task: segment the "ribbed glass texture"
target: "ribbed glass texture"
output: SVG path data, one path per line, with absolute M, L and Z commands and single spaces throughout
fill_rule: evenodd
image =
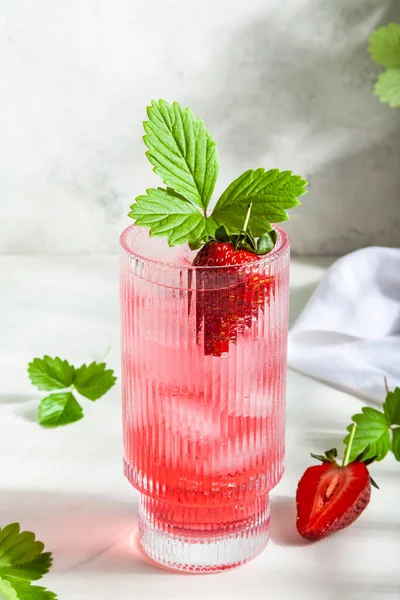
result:
M 157 561 L 171 567 L 193 571 L 210 571 L 231 568 L 247 561 L 262 551 L 268 540 L 269 516 L 269 492 L 279 481 L 283 472 L 285 425 L 285 386 L 288 318 L 289 240 L 286 233 L 278 229 L 279 237 L 274 251 L 250 264 L 237 267 L 192 267 L 188 249 L 172 264 L 141 255 L 140 242 L 144 231 L 132 225 L 121 235 L 121 287 L 124 465 L 126 477 L 140 493 L 139 526 L 141 542 L 146 553 Z

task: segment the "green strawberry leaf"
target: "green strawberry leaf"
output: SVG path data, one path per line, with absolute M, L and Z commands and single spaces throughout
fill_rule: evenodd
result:
M 71 392 L 62 392 L 60 393 L 51 394 L 42 400 L 39 406 L 39 422 L 42 426 L 49 427 L 57 427 L 75 422 L 83 418 L 83 412 L 82 408 Z
M 267 171 L 262 168 L 255 170 L 248 170 L 231 183 L 219 199 L 211 215 L 219 225 L 224 225 L 229 229 L 241 229 L 245 218 L 249 203 L 252 202 L 252 209 L 249 224 L 254 236 L 258 237 L 271 229 L 270 223 L 282 222 L 288 219 L 287 210 L 300 204 L 298 197 L 306 193 L 305 187 L 307 182 L 299 176 L 293 175 L 291 171 L 281 171 L 274 169 Z
M 85 397 L 93 401 L 98 399 L 111 389 L 116 382 L 116 378 L 112 369 L 106 369 L 106 364 L 93 362 L 89 365 L 83 365 L 76 370 L 74 382 L 74 386 L 79 393 Z
M 15 580 L 9 579 L 8 582 L 11 586 L 17 596 L 6 596 L 7 599 L 14 600 L 15 597 L 18 600 L 57 600 L 57 595 L 47 590 L 43 587 L 31 585 L 31 583 L 26 581 L 20 580 Z
M 393 436 L 392 441 L 392 451 L 397 461 L 400 461 L 400 427 L 398 427 L 392 429 Z
M 206 129 L 202 120 L 196 118 L 193 112 L 188 108 L 184 109 L 179 103 L 175 102 L 171 105 L 164 100 L 153 101 L 147 110 L 149 120 L 143 123 L 146 134 L 143 139 L 149 150 L 146 154 L 149 160 L 154 167 L 154 172 L 159 175 L 165 184 L 169 186 L 205 211 L 208 205 L 213 192 L 218 172 L 217 148 L 212 136 Z
M 42 358 L 34 358 L 28 365 L 28 371 L 31 382 L 40 390 L 51 391 L 57 389 L 62 389 L 68 387 L 72 384 L 74 376 L 74 367 L 65 360 L 63 361 L 58 357 L 52 358 L 46 355 Z
M 35 535 L 31 532 L 20 532 L 20 528 L 19 524 L 15 523 L 0 529 L 0 577 L 4 579 L 4 577 L 23 579 L 31 581 L 39 579 L 48 572 L 52 561 L 50 553 L 44 553 L 44 544 L 35 539 Z
M 16 591 L 9 581 L 0 577 L 0 599 L 3 600 L 20 600 L 18 596 Z
M 198 249 L 222 225 L 231 234 L 238 234 L 243 230 L 248 204 L 253 203 L 253 209 L 248 224 L 255 238 L 263 237 L 256 245 L 258 253 L 263 254 L 273 249 L 276 239 L 271 223 L 283 221 L 288 218 L 287 210 L 299 204 L 298 197 L 305 193 L 306 181 L 288 171 L 258 169 L 247 171 L 232 183 L 222 195 L 210 216 L 207 211 L 217 177 L 218 168 L 216 144 L 200 119 L 196 119 L 192 111 L 184 108 L 175 102 L 171 105 L 164 100 L 154 101 L 148 109 L 149 120 L 144 123 L 145 132 L 144 141 L 148 148 L 147 156 L 167 188 L 148 189 L 146 194 L 137 197 L 129 215 L 138 226 L 150 228 L 150 235 L 167 237 L 170 247 L 188 242 L 191 249 Z
M 14 567 L 10 566 L 3 568 L 0 560 L 0 576 L 14 577 L 26 579 L 30 581 L 39 579 L 51 569 L 52 559 L 50 552 L 43 552 L 40 556 L 32 561 L 25 562 L 22 568 L 18 565 Z
M 277 239 L 277 234 L 275 230 L 270 231 L 265 233 L 259 236 L 257 243 L 257 254 L 262 255 L 266 254 L 272 251 L 275 246 Z
M 370 42 L 369 51 L 373 60 L 378 64 L 390 69 L 395 68 L 400 68 L 400 24 L 394 23 L 389 23 L 391 24 L 379 28 L 373 32 L 370 38 Z
M 387 103 L 392 107 L 396 107 L 400 106 L 400 68 L 398 69 L 390 69 L 385 72 L 380 74 L 374 89 L 374 93 L 378 96 L 381 102 Z
M 388 392 L 386 399 L 383 405 L 384 412 L 391 426 L 392 425 L 400 425 L 400 388 L 396 388 L 393 392 Z
M 135 219 L 137 226 L 150 228 L 150 235 L 167 237 L 170 247 L 188 242 L 194 246 L 196 242 L 208 234 L 212 235 L 217 227 L 216 223 L 213 218 L 205 218 L 196 207 L 181 196 L 169 189 L 155 188 L 146 190 L 146 195 L 139 196 L 131 207 L 130 216 Z
M 350 461 L 355 460 L 359 454 L 363 452 L 368 445 L 370 446 L 369 450 L 365 457 L 368 458 L 375 456 L 377 461 L 382 460 L 390 450 L 390 444 L 389 422 L 386 416 L 378 410 L 368 407 L 363 407 L 361 414 L 353 415 L 352 419 L 357 425 L 351 450 L 350 457 Z M 343 441 L 346 447 L 350 439 L 349 434 Z M 353 426 L 351 424 L 347 429 L 350 432 Z

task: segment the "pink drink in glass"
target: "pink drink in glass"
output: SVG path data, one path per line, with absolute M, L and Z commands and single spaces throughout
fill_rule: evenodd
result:
M 285 387 L 288 309 L 289 243 L 286 233 L 280 230 L 275 250 L 245 267 L 191 267 L 192 255 L 188 249 L 168 249 L 165 241 L 149 241 L 147 232 L 132 225 L 122 233 L 121 283 L 124 462 L 126 477 L 140 493 L 139 525 L 140 539 L 145 552 L 155 560 L 170 567 L 192 571 L 215 571 L 230 568 L 246 562 L 262 551 L 268 541 L 269 519 L 269 492 L 279 481 L 283 472 L 285 421 Z M 243 289 L 248 281 L 264 281 L 262 293 L 245 287 L 247 309 L 243 309 Z M 219 347 L 215 325 L 219 317 L 225 324 L 221 329 L 224 342 L 215 356 L 209 348 Z

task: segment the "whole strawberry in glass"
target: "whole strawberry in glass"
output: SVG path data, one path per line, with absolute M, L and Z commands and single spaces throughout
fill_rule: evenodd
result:
M 193 262 L 194 267 L 205 267 L 204 271 L 197 269 L 196 300 L 196 324 L 198 337 L 203 331 L 205 355 L 219 356 L 228 352 L 230 344 L 236 342 L 238 334 L 243 333 L 245 329 L 251 328 L 253 319 L 257 319 L 258 313 L 273 293 L 273 277 L 262 272 L 262 265 L 257 269 L 257 261 L 272 250 L 276 242 L 277 235 L 274 229 L 255 240 L 248 225 L 252 207 L 250 202 L 242 229 L 236 233 L 229 234 L 224 226 L 219 227 L 213 236 L 208 237 L 205 244 L 198 253 Z

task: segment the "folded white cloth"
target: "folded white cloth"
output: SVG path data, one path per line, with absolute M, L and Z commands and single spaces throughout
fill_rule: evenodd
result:
M 330 268 L 289 333 L 288 365 L 293 368 L 359 396 L 381 403 L 385 396 L 384 377 L 388 380 L 389 388 L 400 387 L 400 249 L 369 247 L 351 253 L 337 260 Z

